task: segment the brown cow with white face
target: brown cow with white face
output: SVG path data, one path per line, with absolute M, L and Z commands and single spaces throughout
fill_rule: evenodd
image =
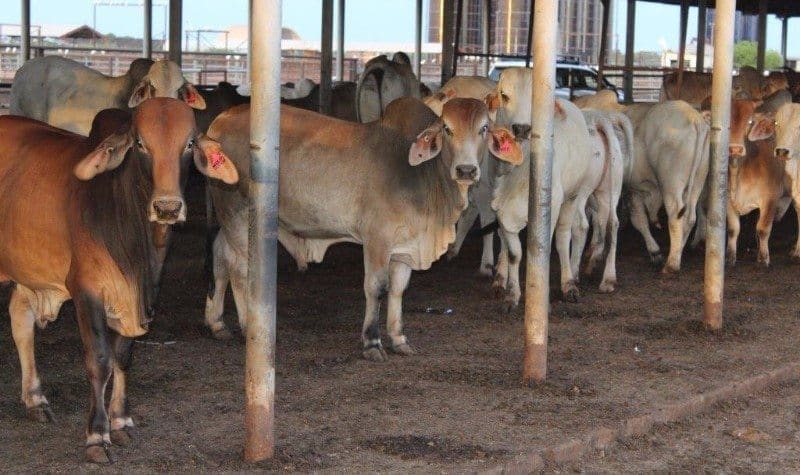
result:
M 206 175 L 234 184 L 238 178 L 236 170 L 220 150 L 218 143 L 197 134 L 191 109 L 180 100 L 161 98 L 144 101 L 133 114 L 119 110 L 103 110 L 95 119 L 88 138 L 19 116 L 0 116 L 0 248 L 0 281 L 15 281 L 9 311 L 22 371 L 22 400 L 32 418 L 46 423 L 53 416 L 42 390 L 34 359 L 34 323 L 43 328 L 56 318 L 63 301 L 74 300 L 91 390 L 90 406 L 86 436 L 86 455 L 89 461 L 101 463 L 111 461 L 106 444 L 128 441 L 127 428 L 133 425 L 126 403 L 126 378 L 133 338 L 146 333 L 152 261 L 151 222 L 167 225 L 180 221 L 185 209 L 180 183 L 181 164 L 193 155 L 196 166 Z M 105 402 L 105 389 L 113 372 L 114 382 L 107 413 Z
M 405 98 L 388 106 L 383 121 L 365 124 L 347 122 L 287 106 L 281 106 L 279 239 L 302 268 L 308 262 L 320 262 L 330 244 L 353 241 L 364 246 L 366 308 L 362 334 L 364 358 L 375 361 L 386 360 L 378 323 L 380 302 L 388 293 L 387 326 L 393 352 L 407 355 L 415 353 L 402 331 L 402 296 L 413 270 L 425 270 L 444 253 L 455 237 L 455 223 L 467 204 L 467 189 L 480 179 L 480 165 L 488 149 L 496 158 L 517 164 L 522 161 L 521 151 L 510 131 L 492 125 L 485 104 L 475 99 L 453 99 L 445 104 L 441 119 L 417 99 Z M 206 304 L 206 323 L 217 338 L 230 336 L 221 319 L 228 280 L 232 283 L 240 324 L 244 326 L 247 250 L 248 204 L 245 190 L 213 185 L 211 193 L 221 229 L 213 245 L 214 281 Z M 249 106 L 239 106 L 221 114 L 209 129 L 209 136 L 217 140 L 242 174 L 249 170 Z

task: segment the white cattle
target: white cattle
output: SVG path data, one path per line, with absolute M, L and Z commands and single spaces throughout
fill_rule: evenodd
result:
M 626 111 L 626 106 L 619 104 L 617 95 L 615 91 L 608 89 L 604 89 L 595 94 L 577 97 L 572 102 L 581 109 L 592 109 L 622 112 Z
M 308 96 L 316 84 L 313 80 L 306 78 L 302 78 L 292 85 L 286 84 L 281 84 L 281 99 L 296 99 Z
M 555 232 L 555 241 L 561 267 L 561 289 L 565 299 L 575 301 L 579 295 L 576 279 L 577 268 L 585 242 L 588 228 L 588 220 L 585 212 L 587 200 L 601 182 L 605 163 L 591 136 L 585 119 L 580 110 L 570 102 L 556 99 L 554 106 L 554 123 L 552 185 L 551 192 L 551 238 Z M 530 164 L 530 154 L 525 152 L 523 165 L 497 177 L 492 205 L 497 214 L 502 244 L 493 286 L 506 292 L 504 300 L 510 310 L 518 304 L 521 294 L 519 283 L 519 267 L 522 251 L 518 233 L 527 225 Z M 527 68 L 508 68 L 502 72 L 495 94 L 489 99 L 490 107 L 498 106 L 498 123 L 515 125 L 515 133 L 522 128 L 530 130 L 531 110 L 531 70 Z M 572 240 L 572 255 L 570 259 L 570 244 Z
M 359 122 L 365 123 L 377 120 L 381 118 L 388 104 L 401 97 L 412 97 L 422 99 L 421 85 L 414 73 L 407 55 L 401 52 L 396 52 L 390 60 L 384 54 L 371 59 L 365 64 L 365 68 L 358 80 L 356 95 L 356 111 Z
M 682 251 L 688 236 L 697 218 L 697 204 L 708 173 L 708 151 L 709 127 L 703 116 L 684 101 L 668 101 L 656 104 L 629 107 L 626 113 L 634 125 L 635 152 L 629 182 L 631 217 L 632 224 L 642 235 L 651 258 L 655 263 L 662 260 L 660 248 L 650 232 L 648 220 L 657 223 L 658 212 L 663 204 L 666 210 L 669 224 L 670 250 L 663 272 L 677 272 L 680 268 Z
M 775 115 L 773 124 L 775 133 L 775 155 L 779 158 L 785 160 L 786 174 L 790 182 L 791 195 L 800 226 L 800 103 L 788 103 L 781 106 Z M 790 255 L 795 260 L 800 260 L 800 229 L 796 243 Z
M 205 101 L 195 88 L 183 78 L 180 68 L 175 63 L 166 60 L 152 61 L 144 59 L 135 60 L 126 74 L 116 77 L 110 77 L 72 60 L 57 56 L 46 56 L 27 61 L 16 73 L 11 90 L 10 113 L 46 122 L 51 125 L 84 135 L 89 133 L 93 119 L 100 110 L 111 108 L 133 108 L 146 99 L 152 97 L 164 97 L 179 98 L 195 109 L 205 109 Z

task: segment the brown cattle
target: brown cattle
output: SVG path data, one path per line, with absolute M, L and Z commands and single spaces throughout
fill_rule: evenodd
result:
M 228 82 L 222 81 L 217 86 L 212 89 L 197 87 L 198 92 L 203 99 L 206 105 L 205 109 L 195 109 L 194 113 L 198 131 L 202 133 L 206 132 L 209 126 L 216 116 L 228 109 L 236 105 L 250 102 L 250 97 L 238 94 L 237 88 Z
M 126 403 L 126 372 L 130 363 L 132 339 L 147 332 L 146 310 L 150 299 L 151 223 L 168 225 L 181 220 L 185 207 L 180 187 L 181 166 L 191 153 L 200 171 L 230 183 L 237 182 L 237 173 L 215 142 L 197 134 L 192 110 L 180 100 L 161 98 L 144 101 L 133 114 L 119 110 L 104 110 L 96 116 L 88 138 L 30 119 L 14 116 L 0 116 L 0 266 L 0 279 L 17 283 L 10 300 L 9 311 L 22 372 L 22 400 L 32 418 L 46 423 L 53 416 L 42 390 L 34 359 L 34 323 L 42 328 L 55 319 L 63 302 L 74 300 L 91 391 L 89 414 L 86 432 L 86 455 L 89 461 L 101 463 L 111 461 L 106 444 L 127 442 L 127 429 L 133 425 Z M 115 380 L 107 413 L 105 405 L 105 391 L 112 372 Z
M 660 102 L 681 99 L 695 107 L 699 107 L 705 98 L 711 95 L 711 87 L 712 77 L 711 73 L 701 73 L 690 71 L 684 71 L 681 88 L 678 92 L 678 72 L 673 72 L 665 74 L 662 84 Z M 732 77 L 732 94 L 733 98 L 754 99 L 761 99 L 765 81 L 753 68 L 742 67 L 739 75 Z
M 357 121 L 356 107 L 355 102 L 357 84 L 353 82 L 343 82 L 333 85 L 331 92 L 331 111 L 330 116 L 349 121 Z M 320 85 L 314 85 L 307 96 L 297 98 L 281 99 L 281 103 L 286 105 L 316 112 L 319 111 L 320 101 Z
M 731 106 L 729 161 L 729 196 L 727 210 L 728 233 L 727 260 L 730 265 L 735 264 L 736 260 L 738 235 L 740 230 L 740 217 L 756 209 L 760 210 L 756 228 L 759 248 L 758 262 L 768 267 L 770 260 L 768 242 L 773 222 L 778 212 L 779 202 L 787 193 L 789 186 L 786 180 L 784 163 L 774 155 L 775 142 L 771 128 L 761 125 L 766 118 L 756 111 L 761 101 L 733 100 Z

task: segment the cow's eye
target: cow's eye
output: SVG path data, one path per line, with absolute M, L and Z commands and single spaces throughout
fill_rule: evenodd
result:
M 447 135 L 452 136 L 453 134 L 453 133 L 451 129 L 445 124 L 444 123 L 443 128 L 444 131 Z
M 484 135 L 488 132 L 488 126 L 489 125 L 485 124 L 481 127 L 480 132 L 481 133 L 479 134 Z
M 502 92 L 500 94 L 503 101 L 504 102 L 509 102 L 509 96 Z
M 191 138 L 187 143 L 186 149 L 188 150 L 192 149 L 195 145 L 196 142 L 194 138 Z
M 145 148 L 142 141 L 140 137 L 137 137 L 135 143 L 136 141 L 136 145 L 139 149 L 144 151 L 145 149 Z
M 754 123 L 755 122 L 751 119 L 749 120 L 748 121 L 748 125 L 753 125 Z

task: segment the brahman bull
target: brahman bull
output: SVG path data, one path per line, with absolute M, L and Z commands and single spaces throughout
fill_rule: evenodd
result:
M 488 149 L 497 158 L 519 165 L 522 154 L 510 131 L 492 125 L 485 104 L 473 99 L 454 99 L 445 105 L 441 119 L 417 99 L 407 98 L 387 108 L 383 122 L 364 124 L 348 122 L 281 105 L 279 240 L 301 266 L 308 262 L 320 262 L 330 244 L 352 242 L 364 245 L 366 311 L 362 331 L 363 357 L 375 361 L 387 360 L 378 325 L 380 302 L 388 293 L 387 328 L 393 352 L 409 355 L 415 353 L 402 331 L 402 296 L 413 270 L 425 270 L 446 251 L 455 236 L 455 223 L 467 204 L 467 189 L 480 179 L 480 165 Z M 221 318 L 228 279 L 232 284 L 240 325 L 244 327 L 246 280 L 248 209 L 245 188 L 211 186 L 213 202 L 221 228 L 213 246 L 213 279 L 206 305 L 206 323 L 216 336 L 228 336 Z M 249 107 L 239 106 L 219 116 L 209 130 L 244 176 L 249 169 Z
M 579 297 L 574 263 L 579 262 L 589 225 L 585 212 L 588 198 L 600 184 L 605 164 L 600 151 L 595 149 L 585 118 L 575 105 L 557 98 L 554 105 L 554 125 L 551 203 L 551 238 L 555 232 L 556 247 L 561 265 L 561 289 L 565 299 L 574 301 Z M 500 226 L 501 248 L 493 286 L 500 293 L 505 292 L 504 302 L 509 311 L 518 304 L 521 294 L 519 283 L 519 266 L 522 250 L 518 234 L 527 224 L 530 163 L 529 154 L 525 154 L 523 165 L 497 177 L 492 205 L 496 212 Z M 527 68 L 507 68 L 501 74 L 495 94 L 487 98 L 491 108 L 498 106 L 497 118 L 499 124 L 510 124 L 518 130 L 530 130 L 531 110 L 531 70 Z M 570 258 L 570 241 L 574 255 Z
M 390 61 L 384 54 L 368 60 L 357 84 L 356 97 L 356 109 L 358 122 L 366 123 L 380 119 L 388 105 L 397 98 L 408 96 L 421 99 L 421 85 L 414 73 L 407 55 L 401 52 L 396 52 Z
M 672 100 L 684 100 L 694 107 L 699 108 L 703 100 L 711 94 L 712 73 L 684 71 L 681 89 L 678 92 L 678 72 L 665 73 L 660 93 L 661 102 Z M 766 81 L 753 67 L 742 67 L 737 75 L 732 77 L 732 94 L 733 98 L 750 99 L 761 99 Z
M 780 107 L 774 117 L 774 121 L 766 121 L 773 124 L 775 135 L 775 155 L 785 161 L 786 174 L 790 182 L 791 194 L 799 225 L 800 223 L 800 103 L 787 103 Z M 796 244 L 790 256 L 795 260 L 800 260 L 800 230 L 798 236 Z
M 220 150 L 217 143 L 197 134 L 191 109 L 179 100 L 160 98 L 143 102 L 133 114 L 119 110 L 105 110 L 96 116 L 88 138 L 25 117 L 0 116 L 0 263 L 0 281 L 16 282 L 9 305 L 13 336 L 18 352 L 22 375 L 21 397 L 30 418 L 47 423 L 53 416 L 41 386 L 34 359 L 34 323 L 42 329 L 56 318 L 63 301 L 74 300 L 91 391 L 89 414 L 86 430 L 86 457 L 90 462 L 109 463 L 108 443 L 125 443 L 129 438 L 126 429 L 133 426 L 126 402 L 126 373 L 130 364 L 133 338 L 146 333 L 148 319 L 145 313 L 150 299 L 151 222 L 167 225 L 178 221 L 185 206 L 179 184 L 182 162 L 193 154 L 196 167 L 209 176 L 235 184 L 237 171 Z M 105 390 L 113 372 L 113 388 L 107 413 L 105 403 Z
M 146 99 L 152 97 L 164 97 L 179 98 L 197 110 L 205 108 L 204 100 L 194 87 L 183 78 L 180 68 L 173 62 L 165 60 L 153 61 L 145 59 L 135 59 L 126 75 L 110 77 L 72 60 L 57 56 L 46 56 L 29 60 L 18 69 L 11 89 L 10 114 L 20 115 L 45 122 L 51 125 L 84 135 L 89 133 L 93 119 L 100 110 L 108 108 L 132 109 Z

